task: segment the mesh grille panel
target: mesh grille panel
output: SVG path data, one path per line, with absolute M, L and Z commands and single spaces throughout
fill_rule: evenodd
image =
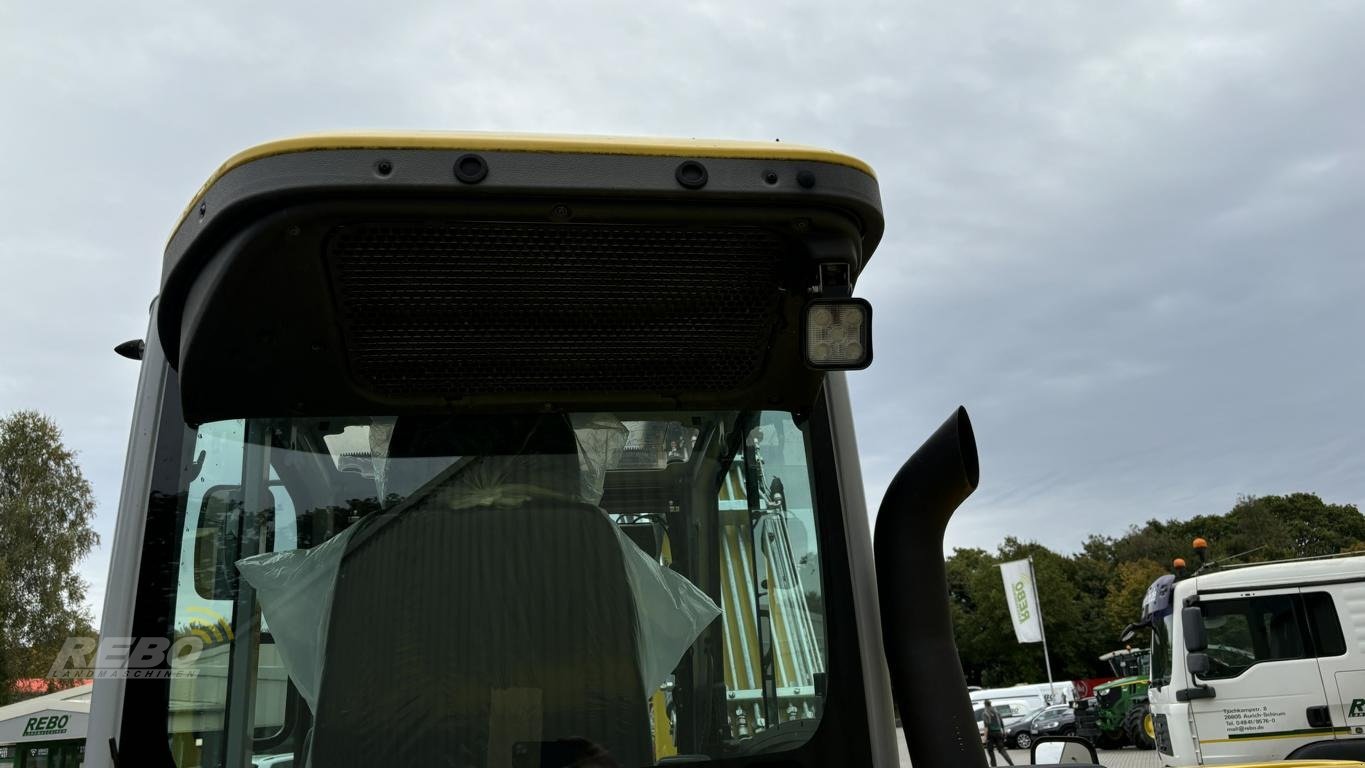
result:
M 460 396 L 515 392 L 619 391 L 638 392 L 717 391 L 739 387 L 757 377 L 779 318 L 778 266 L 785 247 L 780 237 L 756 227 L 686 228 L 579 224 L 450 222 L 446 223 L 380 223 L 338 227 L 329 239 L 327 254 L 352 370 L 365 387 L 391 395 L 437 393 Z

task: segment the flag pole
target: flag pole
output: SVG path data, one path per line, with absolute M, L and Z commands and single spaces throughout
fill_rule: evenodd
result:
M 1049 700 L 1055 695 L 1055 691 L 1046 637 L 1044 616 L 1041 607 L 1041 595 L 1038 589 L 1032 554 L 1028 558 L 1030 577 L 1033 588 L 1033 593 L 1036 599 L 1039 617 L 1039 628 L 1042 642 L 1049 689 Z

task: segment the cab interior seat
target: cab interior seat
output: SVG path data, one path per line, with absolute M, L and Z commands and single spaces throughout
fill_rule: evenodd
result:
M 626 766 L 652 762 L 647 702 L 637 641 L 638 614 L 624 559 L 626 555 L 611 521 L 596 505 L 548 496 L 518 502 L 465 505 L 460 462 L 406 501 L 365 520 L 353 536 L 338 575 L 314 729 L 314 765 L 377 765 L 498 764 L 511 760 L 511 749 L 562 739 L 588 739 Z M 513 437 L 504 417 L 496 429 L 481 431 L 477 422 L 396 424 L 389 456 L 477 456 L 484 464 L 508 463 L 503 483 L 538 485 L 564 494 L 579 483 L 576 443 L 566 418 L 534 417 Z M 518 458 L 536 456 L 529 465 Z

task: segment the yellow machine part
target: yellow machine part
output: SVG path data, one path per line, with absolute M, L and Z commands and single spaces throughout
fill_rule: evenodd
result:
M 1223 768 L 1365 768 L 1365 762 L 1350 760 L 1290 760 L 1286 761 L 1274 761 L 1232 764 L 1221 767 Z
M 661 689 L 653 692 L 650 705 L 653 723 L 654 749 L 655 760 L 678 754 L 677 748 L 672 728 L 672 722 L 668 716 L 667 697 L 665 692 Z M 665 566 L 671 565 L 671 544 L 666 532 L 663 536 L 661 551 L 661 560 Z
M 737 465 L 731 471 L 721 489 L 720 531 L 722 560 L 721 585 L 726 654 L 725 679 L 727 691 L 753 690 L 762 687 L 761 644 L 753 579 L 753 552 L 746 490 L 740 470 Z M 749 728 L 753 728 L 760 714 L 759 708 L 752 703 L 743 713 Z M 738 714 L 732 710 L 728 714 L 734 719 Z M 738 725 L 732 721 L 732 727 L 738 729 Z
M 464 132 L 380 132 L 341 132 L 310 134 L 270 141 L 245 150 L 231 157 L 214 172 L 196 194 L 181 216 L 182 223 L 197 205 L 206 190 L 232 170 L 259 159 L 284 154 L 333 150 L 459 150 L 468 151 L 600 154 L 617 155 L 788 160 L 827 163 L 852 168 L 875 178 L 874 170 L 863 160 L 838 152 L 796 144 L 721 140 Z
M 791 573 L 784 571 L 783 560 L 766 556 L 761 568 L 756 567 L 755 530 L 741 466 L 735 464 L 719 488 L 720 586 L 725 655 L 725 685 L 731 695 L 763 689 L 762 646 L 755 579 L 766 581 L 769 598 L 770 639 L 773 649 L 773 682 L 779 690 L 808 689 L 813 685 L 813 674 L 823 668 L 808 615 L 804 613 L 805 596 Z M 678 753 L 668 714 L 668 695 L 660 689 L 650 697 L 656 759 Z M 726 705 L 732 737 L 755 734 L 764 720 L 762 700 L 739 698 Z M 762 545 L 770 555 L 786 547 L 785 531 L 758 526 L 758 534 L 778 537 Z M 777 721 L 811 716 L 801 709 L 784 711 L 779 707 Z M 661 558 L 665 566 L 671 562 L 671 545 L 665 533 Z

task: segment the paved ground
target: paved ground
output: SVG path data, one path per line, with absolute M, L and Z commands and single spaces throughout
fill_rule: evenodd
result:
M 1107 768 L 1158 768 L 1160 764 L 1155 751 L 1127 748 L 1118 750 L 1098 750 L 1099 763 Z M 903 733 L 897 728 L 897 742 L 900 754 L 900 767 L 910 768 L 911 764 L 905 745 Z M 1016 765 L 1029 765 L 1029 753 L 1025 750 L 1010 750 L 1009 754 Z M 997 755 L 997 761 L 1000 766 L 1006 765 Z

